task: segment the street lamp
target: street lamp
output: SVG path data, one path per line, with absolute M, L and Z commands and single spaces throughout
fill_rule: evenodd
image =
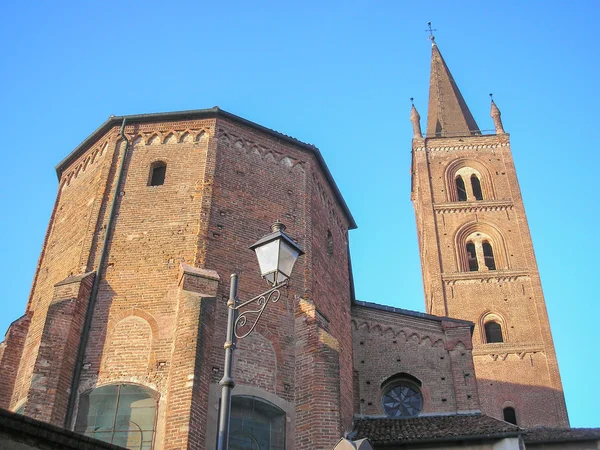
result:
M 231 407 L 231 392 L 235 384 L 232 375 L 233 352 L 236 339 L 242 339 L 249 335 L 255 328 L 269 302 L 276 303 L 280 297 L 280 288 L 287 284 L 297 258 L 304 253 L 301 249 L 285 232 L 285 226 L 277 220 L 272 226 L 272 232 L 260 239 L 250 247 L 256 253 L 262 277 L 272 286 L 269 290 L 245 302 L 238 303 L 237 296 L 238 274 L 231 274 L 230 296 L 227 305 L 228 309 L 227 336 L 224 346 L 225 352 L 224 375 L 219 384 L 222 388 L 218 433 L 218 450 L 228 450 Z M 254 303 L 257 309 L 249 309 L 242 312 L 241 309 Z M 255 320 L 248 325 L 250 315 L 255 315 Z M 248 326 L 247 331 L 240 331 Z

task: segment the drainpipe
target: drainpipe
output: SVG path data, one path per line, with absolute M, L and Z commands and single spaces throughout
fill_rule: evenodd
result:
M 71 429 L 77 396 L 77 391 L 79 386 L 85 353 L 88 341 L 95 305 L 97 298 L 101 277 L 102 270 L 106 257 L 106 252 L 111 229 L 115 214 L 117 202 L 120 192 L 120 188 L 125 165 L 126 158 L 129 147 L 129 142 L 125 135 L 124 131 L 126 124 L 126 118 L 124 118 L 120 131 L 120 135 L 125 143 L 122 153 L 114 194 L 112 200 L 99 260 L 95 275 L 88 305 L 86 310 L 84 323 L 76 358 L 74 372 L 71 384 L 68 405 L 64 424 L 64 428 Z

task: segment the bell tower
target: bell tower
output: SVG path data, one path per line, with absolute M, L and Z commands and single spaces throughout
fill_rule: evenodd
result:
M 511 152 L 509 135 L 503 129 L 499 110 L 492 100 L 491 114 L 495 127 L 494 132 L 488 133 L 480 131 L 432 36 L 430 87 L 426 133 L 422 135 L 419 115 L 413 104 L 410 117 L 413 125 L 411 198 L 415 209 L 427 313 L 464 319 L 475 323 L 473 338 L 473 356 L 482 413 L 526 427 L 539 426 L 568 427 L 569 423 L 559 371 L 533 246 Z

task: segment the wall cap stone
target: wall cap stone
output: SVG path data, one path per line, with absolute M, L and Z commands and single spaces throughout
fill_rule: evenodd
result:
M 186 275 L 189 275 L 208 279 L 218 281 L 220 281 L 220 277 L 216 271 L 209 269 L 197 268 L 190 265 L 184 263 L 180 263 L 180 268 L 181 270 L 180 274 L 180 278 Z
M 86 273 L 70 276 L 59 282 L 54 285 L 54 287 L 56 287 L 80 282 L 82 281 L 89 276 L 95 274 L 95 271 L 91 271 Z

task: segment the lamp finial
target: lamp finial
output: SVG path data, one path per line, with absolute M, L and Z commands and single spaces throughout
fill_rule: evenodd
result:
M 284 232 L 286 228 L 286 227 L 278 218 L 273 224 L 271 227 L 272 231 L 275 232 L 279 231 Z

